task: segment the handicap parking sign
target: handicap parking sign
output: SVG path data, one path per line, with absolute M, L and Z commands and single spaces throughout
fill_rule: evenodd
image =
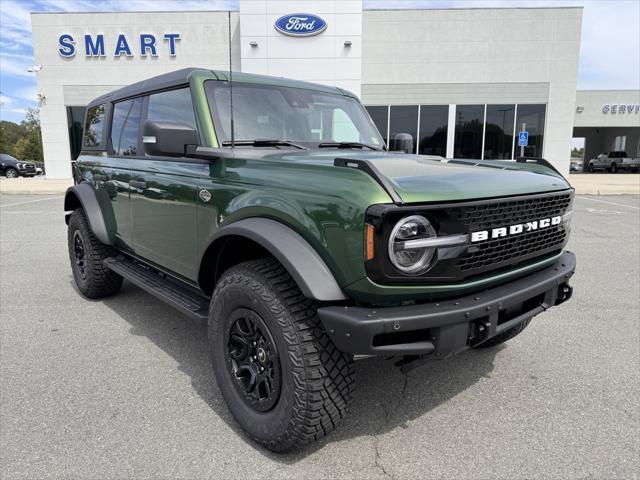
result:
M 528 145 L 528 132 L 526 131 L 520 131 L 519 134 L 518 146 L 519 146 L 523 147 Z

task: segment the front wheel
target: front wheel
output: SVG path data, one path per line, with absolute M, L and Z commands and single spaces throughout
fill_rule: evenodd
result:
M 19 176 L 17 170 L 13 168 L 8 168 L 5 170 L 5 174 L 6 178 L 16 178 Z
M 594 173 L 595 169 L 593 164 L 592 163 L 588 165 L 588 169 L 589 173 Z
M 92 232 L 82 209 L 77 209 L 70 215 L 68 226 L 68 245 L 69 255 L 73 276 L 76 284 L 81 293 L 88 298 L 94 299 L 106 297 L 117 293 L 121 287 L 124 278 L 112 271 L 103 263 L 104 259 L 114 254 L 113 249 L 107 245 L 102 244 Z
M 316 312 L 315 303 L 304 296 L 282 265 L 270 258 L 242 263 L 226 271 L 218 282 L 211 301 L 209 320 L 209 338 L 210 354 L 215 374 L 222 393 L 235 419 L 252 439 L 273 451 L 286 451 L 318 439 L 333 430 L 344 416 L 354 386 L 353 357 L 338 350 L 323 329 Z
M 610 168 L 610 172 L 613 173 L 617 173 L 618 169 L 618 167 L 616 163 L 612 163 Z

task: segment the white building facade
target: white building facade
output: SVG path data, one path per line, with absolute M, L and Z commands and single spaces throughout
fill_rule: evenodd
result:
M 239 11 L 204 11 L 124 13 L 32 13 L 33 42 L 37 64 L 42 66 L 37 74 L 46 169 L 48 178 L 71 178 L 71 161 L 78 153 L 85 105 L 97 96 L 130 83 L 188 66 L 228 70 L 231 61 L 232 70 L 280 76 L 339 86 L 359 95 L 383 135 L 391 145 L 396 133 L 411 133 L 415 140 L 415 152 L 461 158 L 510 159 L 519 156 L 518 131 L 528 131 L 528 143 L 522 154 L 546 158 L 564 172 L 568 171 L 576 105 L 576 91 L 582 8 L 395 10 L 363 10 L 361 0 L 276 1 L 240 0 Z

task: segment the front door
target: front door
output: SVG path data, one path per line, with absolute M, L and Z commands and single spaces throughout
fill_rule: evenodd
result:
M 132 161 L 133 169 L 130 184 L 134 252 L 139 256 L 173 272 L 192 280 L 196 279 L 196 240 L 197 236 L 196 209 L 198 199 L 196 185 L 198 180 L 205 172 L 206 165 L 201 161 L 182 158 L 164 157 L 149 157 L 142 152 Z M 195 129 L 196 125 L 193 107 L 189 89 L 187 87 L 149 95 L 145 100 L 143 119 L 184 124 Z

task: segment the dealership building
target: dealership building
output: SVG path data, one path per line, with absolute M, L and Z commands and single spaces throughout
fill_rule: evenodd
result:
M 124 85 L 185 67 L 228 70 L 230 62 L 234 71 L 280 76 L 343 87 L 360 96 L 386 141 L 403 131 L 415 138 L 415 153 L 457 158 L 511 159 L 520 155 L 544 157 L 562 171 L 568 172 L 572 137 L 584 138 L 587 157 L 614 149 L 640 156 L 640 90 L 616 91 L 576 91 L 582 16 L 582 8 L 436 9 L 404 10 L 363 9 L 361 0 L 292 1 L 240 0 L 238 11 L 123 12 L 115 13 L 32 13 L 31 19 L 46 171 L 49 178 L 71 178 L 71 162 L 80 152 L 84 108 L 92 99 Z M 520 130 L 528 133 L 527 145 L 519 148 Z

